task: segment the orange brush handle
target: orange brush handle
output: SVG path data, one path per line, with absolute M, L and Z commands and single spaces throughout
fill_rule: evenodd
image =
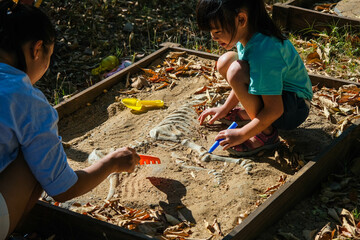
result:
M 146 155 L 140 155 L 139 154 L 140 158 L 139 164 L 142 165 L 146 163 L 147 164 L 156 164 L 156 163 L 160 164 L 161 162 L 159 158 L 154 156 Z

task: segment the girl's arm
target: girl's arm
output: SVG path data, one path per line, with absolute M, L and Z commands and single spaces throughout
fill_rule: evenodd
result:
M 244 142 L 250 138 L 258 134 L 266 129 L 283 114 L 283 103 L 281 95 L 262 95 L 264 106 L 256 116 L 247 124 L 241 128 L 224 130 L 220 132 L 215 139 L 216 140 L 224 138 L 224 140 L 220 142 L 220 146 L 224 146 L 223 151 L 233 146 L 240 144 Z
M 234 107 L 236 107 L 239 102 L 238 98 L 236 96 L 234 91 L 232 89 L 226 101 L 222 107 L 226 113 L 230 112 Z
M 78 181 L 69 189 L 65 192 L 60 194 L 53 197 L 56 201 L 63 202 L 73 198 L 84 194 L 91 190 L 99 184 L 105 179 L 112 173 L 117 172 L 134 172 L 135 166 L 139 161 L 139 157 L 133 149 L 129 148 L 123 148 L 109 154 L 99 161 L 88 167 L 84 169 L 76 171 L 78 177 Z
M 220 119 L 226 116 L 226 114 L 236 106 L 239 102 L 233 90 L 231 90 L 230 94 L 227 99 L 225 103 L 220 107 L 211 108 L 204 111 L 198 118 L 200 125 L 202 125 L 208 115 L 213 115 L 213 116 L 208 122 L 209 124 L 213 124 L 215 121 Z

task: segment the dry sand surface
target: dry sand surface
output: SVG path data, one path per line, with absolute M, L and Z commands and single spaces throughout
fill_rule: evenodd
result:
M 201 94 L 194 94 L 211 80 L 222 81 L 210 70 L 208 75 L 200 71 L 189 74 L 178 75 L 173 86 L 155 90 L 162 82 L 134 91 L 131 95 L 123 92 L 135 89 L 127 86 L 122 82 L 110 89 L 89 106 L 79 110 L 59 122 L 59 130 L 64 142 L 70 165 L 75 169 L 80 169 L 89 165 L 88 156 L 96 149 L 108 152 L 113 148 L 120 148 L 126 146 L 134 146 L 138 153 L 158 156 L 161 160 L 161 164 L 149 164 L 137 166 L 135 172 L 130 174 L 121 173 L 112 178 L 119 181 L 112 199 L 118 199 L 122 205 L 131 208 L 164 212 L 181 221 L 185 219 L 191 223 L 191 238 L 206 239 L 213 236 L 205 226 L 205 221 L 211 224 L 216 220 L 220 225 L 222 233 L 226 235 L 240 222 L 241 217 L 251 212 L 270 195 L 266 190 L 278 184 L 281 176 L 291 178 L 301 165 L 315 156 L 332 141 L 330 133 L 335 127 L 313 106 L 309 117 L 301 126 L 294 130 L 280 133 L 283 142 L 277 151 L 283 159 L 281 163 L 274 158 L 274 151 L 266 151 L 256 156 L 248 158 L 232 158 L 239 163 L 215 161 L 203 162 L 197 152 L 181 144 L 181 141 L 187 139 L 207 149 L 213 144 L 213 139 L 219 131 L 229 126 L 217 122 L 212 126 L 200 126 L 197 121 L 197 115 L 192 105 L 201 102 Z M 180 142 L 155 140 L 148 133 L 171 114 L 180 111 L 184 116 L 185 128 L 177 128 Z M 68 207 L 73 203 L 102 205 L 109 192 L 109 181 L 106 180 L 92 191 L 61 206 Z M 118 99 L 133 97 L 150 100 L 160 99 L 165 102 L 165 108 L 155 108 L 139 113 L 124 107 Z M 183 65 L 193 61 L 195 65 L 214 69 L 215 61 L 187 55 L 183 55 Z M 214 155 L 230 157 L 228 153 L 220 148 L 215 149 Z M 154 230 L 143 230 L 147 235 L 159 235 L 159 226 Z M 229 90 L 223 88 L 218 94 L 222 102 Z M 155 69 L 164 62 L 163 58 L 147 68 Z M 220 235 L 215 232 L 213 239 L 222 239 Z M 138 74 L 130 77 L 130 80 L 136 79 Z

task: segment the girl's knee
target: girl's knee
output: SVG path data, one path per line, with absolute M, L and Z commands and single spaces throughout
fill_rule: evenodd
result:
M 13 231 L 18 224 L 20 220 L 32 207 L 40 196 L 42 191 L 42 188 L 33 175 L 26 162 L 23 156 L 20 152 L 17 159 L 12 162 L 4 171 L 0 173 L 0 190 L 6 202 L 7 208 L 9 215 L 10 226 L 9 227 L 9 234 Z
M 226 53 L 220 56 L 217 62 L 217 69 L 221 75 L 225 78 L 226 78 L 226 74 L 228 70 L 228 69 L 232 63 L 238 59 L 238 54 L 235 52 L 226 52 Z
M 233 81 L 236 81 L 236 83 L 243 82 L 241 83 L 249 84 L 250 80 L 249 70 L 249 66 L 247 62 L 246 61 L 238 60 L 237 60 L 230 65 L 226 75 L 229 83 L 231 86 Z

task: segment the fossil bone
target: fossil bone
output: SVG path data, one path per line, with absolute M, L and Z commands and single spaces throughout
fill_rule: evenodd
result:
M 119 173 L 113 173 L 108 176 L 109 182 L 109 190 L 108 194 L 106 198 L 106 200 L 110 200 L 113 196 L 115 192 L 116 187 L 119 185 Z
M 93 164 L 98 161 L 109 153 L 110 153 L 116 150 L 113 148 L 109 149 L 103 150 L 98 149 L 94 149 L 87 159 L 88 163 Z M 115 192 L 116 187 L 119 185 L 119 173 L 112 173 L 107 177 L 109 180 L 109 189 L 108 194 L 106 198 L 106 200 L 110 200 L 113 196 Z
M 195 118 L 196 114 L 194 110 L 192 109 L 190 104 L 186 104 L 174 112 L 173 112 L 164 119 L 156 126 L 150 130 L 150 137 L 156 140 L 163 140 L 167 141 L 180 142 L 182 137 L 192 132 L 191 128 L 193 123 L 195 123 Z
M 195 151 L 199 154 L 199 157 L 203 157 L 202 156 L 208 153 L 208 151 L 203 147 L 193 142 L 188 139 L 186 139 L 182 141 L 181 144 L 185 146 L 190 148 Z
M 192 149 L 198 153 L 200 158 L 201 158 L 201 161 L 209 162 L 210 161 L 218 161 L 225 162 L 238 163 L 242 160 L 238 158 L 238 159 L 230 157 L 221 156 L 208 153 L 208 151 L 203 147 L 193 142 L 188 139 L 186 139 L 181 142 L 182 144 L 183 145 L 188 147 Z
M 208 153 L 207 149 L 193 142 L 188 139 L 184 139 L 187 135 L 193 132 L 192 126 L 197 123 L 195 119 L 196 113 L 191 106 L 200 101 L 196 100 L 191 103 L 186 104 L 181 107 L 177 110 L 171 113 L 156 126 L 150 130 L 150 137 L 155 140 L 159 140 L 170 141 L 179 143 L 192 149 L 198 153 L 200 160 L 204 162 L 217 161 L 235 163 L 242 163 L 242 166 L 245 170 L 247 174 L 252 170 L 253 166 L 251 160 L 246 160 L 239 158 L 234 158 L 225 156 L 221 156 Z

